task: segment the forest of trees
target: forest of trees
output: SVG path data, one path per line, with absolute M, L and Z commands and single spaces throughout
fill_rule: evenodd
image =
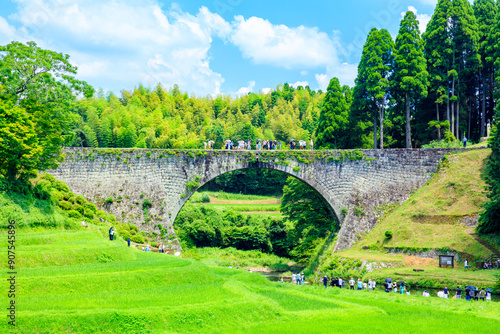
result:
M 500 12 L 494 0 L 476 0 L 473 6 L 466 0 L 440 0 L 425 32 L 421 34 L 415 14 L 409 10 L 401 22 L 399 33 L 394 41 L 386 30 L 373 28 L 368 35 L 362 54 L 354 87 L 341 86 L 334 77 L 326 92 L 314 91 L 307 87 L 292 88 L 288 83 L 278 85 L 271 93 L 252 93 L 239 97 L 223 95 L 202 97 L 190 96 L 175 86 L 168 89 L 159 84 L 151 89 L 140 85 L 131 91 L 123 90 L 120 96 L 99 91 L 93 97 L 77 101 L 72 107 L 73 112 L 81 117 L 74 123 L 73 136 L 66 144 L 73 146 L 161 148 L 202 148 L 205 141 L 214 139 L 216 148 L 221 148 L 224 139 L 240 140 L 274 139 L 286 142 L 291 139 L 317 140 L 316 148 L 392 148 L 419 147 L 434 140 L 459 140 L 464 136 L 475 142 L 485 135 L 486 124 L 493 121 L 496 103 L 500 62 Z

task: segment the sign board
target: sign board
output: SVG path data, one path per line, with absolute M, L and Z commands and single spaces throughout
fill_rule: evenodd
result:
M 454 256 L 450 255 L 439 255 L 439 267 L 446 267 L 451 266 L 453 269 L 454 265 Z

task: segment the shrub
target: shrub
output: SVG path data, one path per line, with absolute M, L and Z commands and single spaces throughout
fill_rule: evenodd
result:
M 202 198 L 201 199 L 203 203 L 208 203 L 210 202 L 210 198 L 208 194 L 207 193 L 203 193 L 202 196 Z
M 94 212 L 91 210 L 89 210 L 85 208 L 84 211 L 84 216 L 90 219 L 93 219 L 94 217 Z
M 389 230 L 388 229 L 385 233 L 385 237 L 388 239 L 391 239 L 393 236 L 393 232 Z
M 53 200 L 58 201 L 59 201 L 65 198 L 64 197 L 63 193 L 60 192 L 56 190 L 51 190 L 50 192 L 50 196 Z
M 73 205 L 76 201 L 75 197 L 70 197 L 68 200 L 69 203 L 70 201 Z
M 129 224 L 129 227 L 130 231 L 134 231 L 135 232 L 134 234 L 138 232 L 139 230 L 137 226 L 132 224 Z
M 33 190 L 33 193 L 35 197 L 43 200 L 48 199 L 50 198 L 50 194 L 51 184 L 49 181 L 45 180 L 40 180 Z
M 148 199 L 144 199 L 143 204 L 142 203 L 143 210 L 145 210 L 152 207 L 152 201 Z
M 59 207 L 60 207 L 65 210 L 71 210 L 72 206 L 71 203 L 64 201 L 60 200 L 58 203 Z
M 46 180 L 50 183 L 55 183 L 57 181 L 55 177 L 52 175 L 47 173 L 43 173 L 40 178 L 40 179 L 45 180 Z
M 131 236 L 131 241 L 136 243 L 143 244 L 144 244 L 145 241 L 143 236 L 138 234 Z
M 62 192 L 69 192 L 70 190 L 66 183 L 62 181 L 58 180 L 56 180 L 53 184 L 56 189 Z
M 78 211 L 82 216 L 84 214 L 84 210 L 83 206 L 82 206 L 78 204 L 73 204 L 72 206 L 72 210 Z
M 75 199 L 78 204 L 82 204 L 82 205 L 87 202 L 83 196 L 81 195 L 77 195 Z
M 341 211 L 342 215 L 346 216 L 348 212 L 348 209 L 344 207 L 341 209 Z
M 111 197 L 106 198 L 105 203 L 108 204 L 112 204 L 114 201 L 113 197 L 109 196 Z
M 69 210 L 71 211 L 67 211 L 69 212 L 67 213 L 70 218 L 74 218 L 77 219 L 81 218 L 82 215 L 78 211 L 74 210 Z
M 102 210 L 97 210 L 96 212 L 96 216 L 104 219 L 105 217 L 106 219 L 106 212 Z
M 120 233 L 120 235 L 124 240 L 128 240 L 126 239 L 131 238 L 132 241 L 132 236 L 129 231 L 124 230 L 120 230 L 119 235 Z
M 108 220 L 110 222 L 115 222 L 116 220 L 115 216 L 113 215 L 108 215 L 106 216 L 106 220 Z
M 95 214 L 97 211 L 97 206 L 96 208 L 95 204 L 91 203 L 86 203 L 83 205 L 85 210 L 87 210 L 91 211 Z

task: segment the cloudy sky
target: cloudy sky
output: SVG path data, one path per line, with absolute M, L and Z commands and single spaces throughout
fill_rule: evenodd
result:
M 43 48 L 69 54 L 71 62 L 79 67 L 78 77 L 98 88 L 119 93 L 123 89 L 131 90 L 140 83 L 153 88 L 160 81 L 166 88 L 178 83 L 181 90 L 201 96 L 209 94 L 242 94 L 275 88 L 277 84 L 287 82 L 296 85 L 308 85 L 313 89 L 325 89 L 332 76 L 338 77 L 342 84 L 353 85 L 363 44 L 371 27 L 388 29 L 394 37 L 397 33 L 402 13 L 408 10 L 415 11 L 424 30 L 438 0 L 356 0 L 348 1 L 314 0 L 305 1 L 291 0 L 212 0 L 208 1 L 192 0 L 187 1 L 149 0 L 1 0 L 0 15 L 0 46 L 15 40 L 24 42 L 34 40 Z

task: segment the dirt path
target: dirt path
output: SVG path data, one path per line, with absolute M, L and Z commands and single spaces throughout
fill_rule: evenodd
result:
M 493 253 L 500 253 L 500 251 L 495 248 L 487 242 L 481 238 L 476 234 L 475 235 L 474 229 L 467 229 L 465 232 L 469 234 L 471 236 L 478 242 L 488 249 L 490 251 Z

